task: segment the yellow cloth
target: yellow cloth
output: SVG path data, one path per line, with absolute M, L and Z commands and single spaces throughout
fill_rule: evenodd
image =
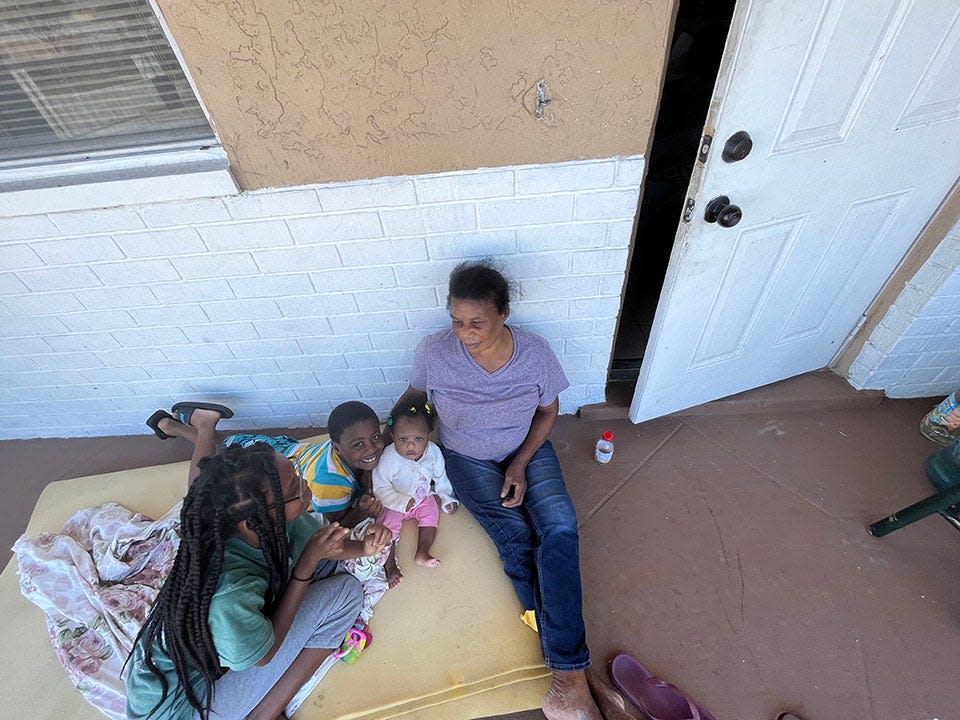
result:
M 491 542 L 469 513 L 462 509 L 454 515 L 443 515 L 433 553 L 443 562 L 439 569 L 426 569 L 412 563 L 416 531 L 408 525 L 401 538 L 398 558 L 405 577 L 399 588 L 388 592 L 375 610 L 371 626 L 375 641 L 353 666 L 338 662 L 294 716 L 296 720 L 388 720 L 462 720 L 538 708 L 548 685 L 549 671 L 543 667 L 537 638 L 517 624 L 518 603 Z M 0 649 L 0 672 L 4 689 L 3 718 L 102 720 L 102 716 L 73 688 L 53 653 L 40 610 L 19 594 L 14 558 L 0 576 Z M 181 498 L 186 489 L 187 462 L 51 483 L 43 492 L 28 525 L 27 534 L 58 530 L 77 509 L 112 501 L 157 518 Z

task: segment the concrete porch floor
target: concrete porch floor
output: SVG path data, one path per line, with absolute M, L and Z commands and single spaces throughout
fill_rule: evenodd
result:
M 958 718 L 957 691 L 960 680 L 960 535 L 941 518 L 933 516 L 879 540 L 866 533 L 867 524 L 931 493 L 921 463 L 937 447 L 920 436 L 916 427 L 934 400 L 857 400 L 847 387 L 812 409 L 802 380 L 752 397 L 780 397 L 782 402 L 748 402 L 742 409 L 673 416 L 637 425 L 621 419 L 561 418 L 553 435 L 579 515 L 588 637 L 598 669 L 617 651 L 631 651 L 655 673 L 681 687 L 722 720 L 770 720 L 787 708 L 810 720 L 951 720 Z M 52 480 L 186 459 L 187 446 L 146 437 L 0 442 L 5 501 L 0 508 L 0 540 L 5 553 L 23 528 L 42 487 Z M 616 454 L 610 465 L 598 466 L 592 458 L 594 439 L 606 428 L 616 432 Z M 533 711 L 504 716 L 503 720 L 538 720 L 543 714 Z

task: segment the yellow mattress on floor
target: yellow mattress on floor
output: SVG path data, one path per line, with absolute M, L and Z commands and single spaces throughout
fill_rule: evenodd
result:
M 443 515 L 433 553 L 442 560 L 442 567 L 432 570 L 413 565 L 414 528 L 405 527 L 397 555 L 405 577 L 400 586 L 387 594 L 376 608 L 371 626 L 375 642 L 352 667 L 338 662 L 297 712 L 295 720 L 384 720 L 391 718 L 426 720 L 463 720 L 539 707 L 548 682 L 536 635 L 518 621 L 519 606 L 491 542 L 469 513 L 463 510 L 452 516 Z M 93 720 L 102 717 L 69 682 L 50 645 L 41 611 L 20 595 L 14 558 L 0 576 L 0 676 L 4 690 L 0 718 L 23 718 Z M 157 518 L 182 497 L 186 484 L 187 462 L 54 482 L 41 495 L 27 528 L 28 534 L 59 530 L 77 509 L 112 501 Z

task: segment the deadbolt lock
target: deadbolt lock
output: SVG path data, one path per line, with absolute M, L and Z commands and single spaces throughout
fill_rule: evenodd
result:
M 721 155 L 722 159 L 728 163 L 737 162 L 747 157 L 752 149 L 753 145 L 750 135 L 745 131 L 738 131 L 728 138 L 724 145 Z

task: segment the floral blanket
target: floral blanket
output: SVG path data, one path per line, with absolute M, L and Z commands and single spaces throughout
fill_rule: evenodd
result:
M 169 575 L 179 544 L 180 502 L 156 522 L 113 502 L 81 510 L 67 522 L 59 533 L 45 533 L 33 538 L 21 536 L 13 547 L 19 563 L 20 588 L 23 595 L 43 610 L 54 650 L 70 679 L 90 703 L 110 718 L 125 719 L 125 686 L 120 674 L 134 641 L 165 578 Z

